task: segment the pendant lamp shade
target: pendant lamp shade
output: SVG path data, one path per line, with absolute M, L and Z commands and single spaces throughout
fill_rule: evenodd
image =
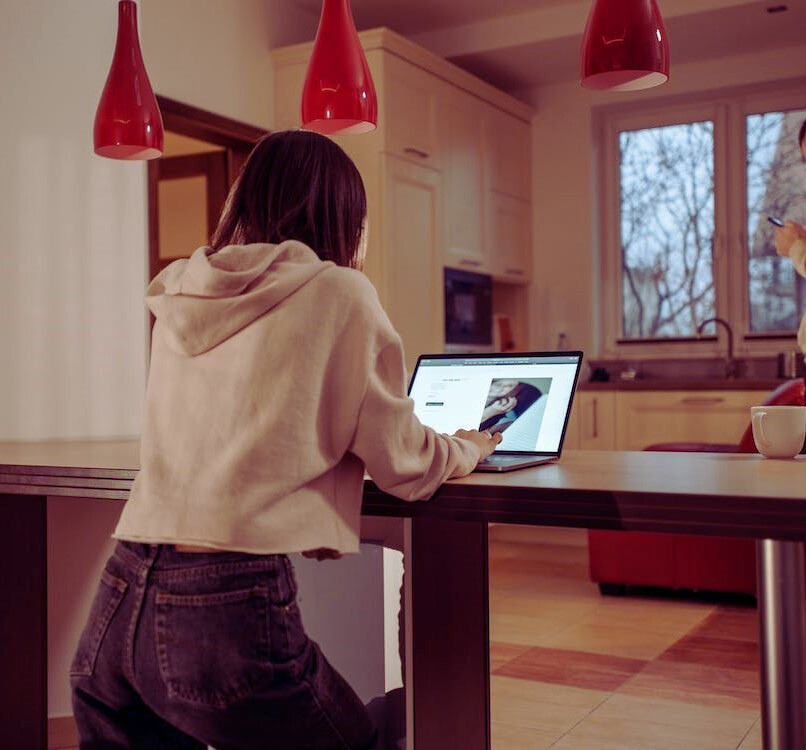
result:
M 581 86 L 592 89 L 627 90 L 645 89 L 664 83 L 669 77 L 669 46 L 665 27 L 655 0 L 594 0 L 583 35 L 581 50 Z
M 132 0 L 120 0 L 118 7 L 118 26 L 116 46 L 106 82 L 97 108 L 94 125 L 94 152 L 108 158 L 131 160 L 154 159 L 163 153 L 164 130 L 160 111 L 146 72 L 141 53 L 137 27 L 136 3 Z
M 371 74 L 356 30 L 348 0 L 323 0 L 321 16 L 303 87 L 301 110 L 303 128 L 330 135 L 367 133 L 377 127 L 377 98 Z

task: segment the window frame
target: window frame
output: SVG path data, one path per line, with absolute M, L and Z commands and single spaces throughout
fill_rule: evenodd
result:
M 729 321 L 733 330 L 735 357 L 770 356 L 796 341 L 796 332 L 764 334 L 749 332 L 746 135 L 746 116 L 765 112 L 806 108 L 806 77 L 771 84 L 738 87 L 649 101 L 598 107 L 593 112 L 598 225 L 594 227 L 601 269 L 597 292 L 600 301 L 598 334 L 604 356 L 623 358 L 713 357 L 725 355 L 724 330 L 701 337 L 642 339 L 625 339 L 621 337 L 622 295 L 622 264 L 620 234 L 620 193 L 619 132 L 709 120 L 714 122 L 714 218 L 713 269 L 715 292 L 715 315 Z M 742 273 L 734 272 L 737 264 Z

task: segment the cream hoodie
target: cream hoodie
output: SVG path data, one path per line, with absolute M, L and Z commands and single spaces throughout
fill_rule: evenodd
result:
M 403 346 L 382 308 L 374 288 L 362 273 L 322 261 L 303 243 L 289 241 L 276 245 L 258 244 L 213 250 L 200 247 L 190 259 L 174 262 L 152 281 L 146 301 L 156 318 L 141 442 L 141 468 L 114 534 L 115 538 L 148 543 L 183 543 L 256 553 L 287 553 L 325 547 L 344 552 L 358 551 L 364 469 L 382 489 L 405 500 L 428 499 L 446 478 L 470 473 L 480 457 L 478 447 L 468 441 L 436 433 L 419 422 L 407 397 Z

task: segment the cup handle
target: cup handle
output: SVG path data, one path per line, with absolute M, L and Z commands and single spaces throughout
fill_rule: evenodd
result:
M 754 434 L 758 434 L 761 444 L 760 448 L 765 448 L 770 444 L 764 433 L 763 426 L 763 419 L 766 413 L 764 412 L 757 412 L 752 415 L 751 422 Z

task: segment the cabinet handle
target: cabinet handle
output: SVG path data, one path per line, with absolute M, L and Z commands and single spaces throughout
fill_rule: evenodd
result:
M 420 158 L 425 159 L 429 158 L 429 154 L 419 149 L 412 147 L 404 147 L 404 153 L 420 157 Z
M 516 275 L 520 276 L 524 275 L 524 271 L 520 269 L 507 268 L 506 270 L 505 268 L 505 273 L 509 275 Z
M 725 399 L 722 397 L 687 397 L 682 399 L 683 404 L 697 405 L 712 404 L 722 403 Z
M 598 420 L 597 399 L 593 398 L 592 401 L 592 438 L 598 438 Z
M 478 267 L 482 265 L 481 261 L 477 261 L 468 259 L 462 259 L 459 261 L 459 265 L 462 265 L 474 267 Z

